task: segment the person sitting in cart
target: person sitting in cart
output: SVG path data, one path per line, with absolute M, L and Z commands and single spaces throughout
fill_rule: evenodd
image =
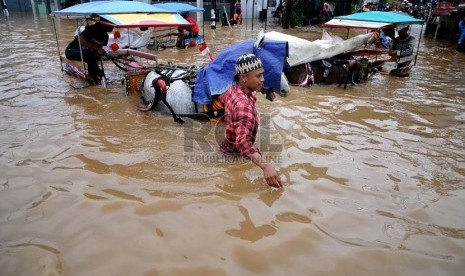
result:
M 105 51 L 102 47 L 107 45 L 109 37 L 108 32 L 112 32 L 113 26 L 105 23 L 99 20 L 100 19 L 98 15 L 92 15 L 91 18 L 97 22 L 95 24 L 87 26 L 79 35 L 74 37 L 73 41 L 66 47 L 65 54 L 66 58 L 70 60 L 83 61 L 87 63 L 89 76 L 93 82 L 98 83 L 104 75 L 103 71 L 99 68 L 98 63 L 102 56 L 106 55 Z M 81 58 L 81 49 L 82 51 L 82 60 Z
M 415 46 L 415 38 L 412 36 L 408 34 L 409 26 L 407 25 L 400 25 L 397 27 L 398 33 L 398 37 L 394 38 L 391 45 L 389 54 L 393 57 L 393 60 L 397 60 L 398 58 L 405 57 L 413 55 L 414 50 Z
M 198 36 L 199 34 L 199 27 L 197 21 L 186 12 L 181 14 L 191 25 L 189 26 L 182 27 L 178 27 L 178 32 L 179 32 L 177 41 L 176 46 L 180 48 L 181 47 L 183 46 L 183 40 L 187 38 L 194 38 Z
M 409 25 L 398 25 L 397 28 L 398 33 L 398 37 L 394 38 L 391 45 L 389 54 L 392 58 L 390 59 L 397 62 L 397 68 L 390 72 L 390 73 L 395 75 L 404 76 L 408 75 L 409 66 L 412 59 L 408 59 L 404 61 L 401 61 L 401 58 L 412 56 L 414 52 L 415 44 L 415 38 L 408 33 L 409 29 Z

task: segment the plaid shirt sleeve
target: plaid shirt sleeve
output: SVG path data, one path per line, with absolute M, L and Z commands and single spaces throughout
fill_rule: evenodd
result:
M 258 126 L 258 122 L 256 110 L 249 104 L 241 103 L 236 107 L 236 111 L 234 117 L 234 127 L 236 136 L 235 141 L 236 147 L 241 155 L 246 158 L 250 158 L 255 152 L 259 152 L 258 148 L 254 146 L 255 138 Z

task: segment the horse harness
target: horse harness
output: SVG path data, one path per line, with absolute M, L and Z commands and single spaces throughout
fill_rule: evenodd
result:
M 187 68 L 174 66 L 170 64 L 168 65 L 160 65 L 153 69 L 160 76 L 152 80 L 151 86 L 155 89 L 155 98 L 153 102 L 148 109 L 144 108 L 143 109 L 139 108 L 140 110 L 145 111 L 149 110 L 160 101 L 162 101 L 172 114 L 173 118 L 176 123 L 183 124 L 184 122 L 175 112 L 169 103 L 168 103 L 166 98 L 168 89 L 173 82 L 180 80 L 188 85 L 192 92 L 191 97 L 193 97 L 193 88 L 195 85 L 195 81 L 197 73 L 196 67 Z M 185 72 L 175 76 L 173 74 L 178 70 L 182 70 Z M 198 113 L 197 106 L 194 107 Z
M 348 59 L 324 59 L 320 61 L 322 66 L 323 66 L 324 70 L 323 74 L 322 83 L 325 83 L 329 75 L 330 71 L 334 68 L 341 68 L 345 72 L 344 77 L 340 79 L 338 87 L 344 84 L 344 88 L 345 90 L 349 81 L 352 85 L 356 85 L 353 79 L 353 76 L 356 70 L 355 69 L 359 70 L 360 66 L 358 62 L 354 60 Z

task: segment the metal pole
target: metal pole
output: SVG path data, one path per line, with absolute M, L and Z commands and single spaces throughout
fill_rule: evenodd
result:
M 86 75 L 84 76 L 86 79 L 87 75 L 87 74 L 83 58 L 82 48 L 80 38 L 79 23 L 78 25 L 79 19 L 76 19 L 76 23 L 77 35 L 78 41 L 80 52 L 82 68 L 83 68 L 83 73 Z
M 227 20 L 228 25 L 230 28 L 231 30 L 232 28 L 232 27 L 230 23 L 228 14 L 227 13 L 226 8 L 227 7 L 223 6 L 225 15 Z
M 55 22 L 55 20 L 53 16 L 52 18 L 53 24 L 56 40 L 58 52 L 59 60 L 60 58 L 60 65 L 62 73 L 63 71 L 63 67 L 62 62 L 63 64 L 62 57 L 60 51 L 59 43 L 58 38 Z
M 254 18 L 254 7 L 255 5 L 253 1 L 254 1 L 256 0 L 252 0 L 252 20 L 251 27 L 253 32 Z
M 197 12 L 197 17 L 198 17 L 197 19 L 198 21 L 202 21 L 203 23 L 204 19 L 203 16 L 203 12 Z M 202 8 L 203 8 L 203 1 L 201 0 L 197 0 L 196 3 L 197 7 Z
M 247 31 L 248 21 L 248 3 L 247 2 L 249 1 L 246 0 L 246 29 Z
M 265 32 L 267 28 L 268 14 L 268 1 L 265 3 L 267 3 L 266 6 L 265 21 Z M 264 10 L 263 7 L 263 0 L 262 1 L 262 10 Z
M 423 23 L 421 29 L 418 43 L 417 48 L 417 49 L 414 62 L 414 67 L 416 64 L 418 55 L 419 49 L 420 44 L 423 30 L 423 25 L 424 25 Z

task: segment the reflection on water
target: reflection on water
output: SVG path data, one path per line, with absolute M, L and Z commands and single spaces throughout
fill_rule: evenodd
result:
M 421 52 L 410 77 L 402 79 L 380 74 L 368 82 L 344 90 L 335 86 L 293 87 L 289 96 L 270 103 L 259 97 L 258 106 L 260 112 L 271 116 L 275 141 L 280 141 L 282 150 L 275 154 L 276 165 L 286 185 L 284 190 L 272 190 L 265 184 L 261 171 L 251 163 L 235 162 L 188 161 L 185 156 L 205 154 L 198 143 L 185 147 L 186 128 L 173 123 L 171 116 L 157 112 L 142 113 L 134 107 L 141 102 L 137 96 L 125 96 L 121 86 L 114 84 L 107 88 L 95 87 L 74 90 L 69 84 L 75 80 L 61 73 L 52 23 L 49 19 L 14 16 L 0 21 L 0 131 L 0 275 L 185 275 L 237 275 L 258 273 L 280 275 L 287 273 L 297 275 L 459 275 L 465 268 L 465 218 L 462 211 L 465 197 L 465 104 L 464 55 L 453 50 L 454 42 L 423 39 L 420 45 Z M 249 26 L 247 30 L 220 28 L 216 30 L 205 29 L 207 40 L 214 55 L 229 44 L 255 37 L 259 30 Z M 186 64 L 202 64 L 207 60 L 194 49 L 169 49 L 158 53 L 160 60 Z M 60 50 L 70 41 L 75 27 L 74 22 L 59 21 L 57 26 Z M 312 40 L 320 38 L 321 30 L 315 26 L 285 31 L 290 34 Z M 205 135 L 206 142 L 214 146 L 216 137 L 209 122 L 195 122 L 193 130 Z

